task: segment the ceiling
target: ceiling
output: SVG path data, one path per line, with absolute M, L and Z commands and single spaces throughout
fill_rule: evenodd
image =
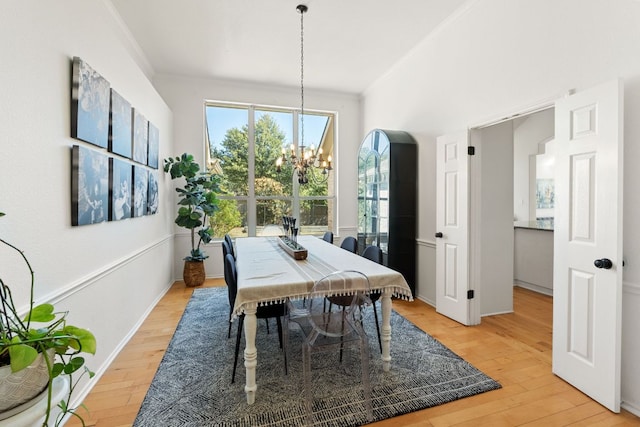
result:
M 300 16 L 295 7 L 300 3 L 306 4 L 310 10 L 304 15 L 304 87 L 360 94 L 385 73 L 415 46 L 471 0 L 196 0 L 110 0 L 140 48 L 138 58 L 149 75 L 170 74 L 207 78 L 229 79 L 289 86 L 300 86 Z

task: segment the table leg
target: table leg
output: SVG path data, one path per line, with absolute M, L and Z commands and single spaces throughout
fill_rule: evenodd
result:
M 385 289 L 382 294 L 381 298 L 382 320 L 381 334 L 382 354 L 383 371 L 387 372 L 390 370 L 391 358 L 390 353 L 391 331 L 390 320 L 392 307 L 391 292 Z
M 257 388 L 256 379 L 257 353 L 257 349 L 255 343 L 257 326 L 256 309 L 255 307 L 245 309 L 244 329 L 246 345 L 244 352 L 245 365 L 246 371 L 246 379 L 245 390 L 248 404 L 253 404 L 255 401 L 255 397 Z

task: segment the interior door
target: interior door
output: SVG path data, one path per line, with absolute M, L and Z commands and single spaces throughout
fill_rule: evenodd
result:
M 623 146 L 622 139 L 623 91 L 621 81 L 613 81 L 567 97 L 556 102 L 555 111 L 555 135 L 557 142 L 556 175 L 555 183 L 556 199 L 554 246 L 553 362 L 553 372 L 614 412 L 620 411 L 622 256 L 622 216 Z
M 465 325 L 471 324 L 469 302 L 467 298 L 469 268 L 468 264 L 469 238 L 468 228 L 469 194 L 468 169 L 468 131 L 437 137 L 436 185 L 436 311 Z

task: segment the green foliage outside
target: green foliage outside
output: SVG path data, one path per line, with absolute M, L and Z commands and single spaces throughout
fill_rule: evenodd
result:
M 278 173 L 275 166 L 277 158 L 281 156 L 282 148 L 289 149 L 284 132 L 270 114 L 264 114 L 255 123 L 255 178 L 254 187 L 256 196 L 278 196 L 293 197 L 292 165 L 288 162 L 282 166 L 282 171 Z M 249 164 L 248 159 L 248 124 L 241 127 L 228 130 L 219 148 L 212 148 L 211 156 L 219 161 L 222 172 L 220 183 L 220 194 L 234 196 L 248 195 Z M 239 224 L 241 217 L 235 200 L 225 200 L 227 204 L 214 214 L 211 218 L 211 225 L 215 236 L 220 237 L 234 228 L 245 224 Z M 271 200 L 260 205 L 260 225 L 281 223 L 281 216 L 290 214 L 290 201 Z M 327 192 L 327 185 L 310 182 L 298 188 L 300 196 L 325 196 Z

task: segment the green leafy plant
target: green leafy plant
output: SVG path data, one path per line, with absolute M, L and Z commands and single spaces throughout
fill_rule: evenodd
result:
M 70 400 L 79 380 L 85 375 L 93 378 L 94 374 L 84 365 L 85 359 L 79 354 L 83 353 L 96 354 L 96 339 L 90 331 L 68 324 L 66 320 L 68 312 L 56 312 L 53 305 L 47 303 L 34 306 L 34 291 L 35 277 L 34 272 L 23 251 L 0 238 L 0 242 L 18 253 L 30 272 L 30 303 L 28 312 L 21 318 L 14 304 L 10 286 L 0 277 L 0 366 L 10 365 L 12 372 L 17 372 L 29 366 L 35 361 L 39 354 L 43 354 L 49 377 L 47 385 L 47 408 L 43 426 L 48 426 L 52 404 L 53 379 L 61 375 L 68 375 L 70 387 L 66 397 L 57 404 L 61 411 L 55 421 L 55 426 L 59 426 L 67 414 L 80 418 L 84 426 L 84 420 L 75 412 L 77 408 L 70 407 Z M 55 355 L 52 361 L 45 355 L 52 349 Z M 6 215 L 0 211 L 0 217 Z
M 178 157 L 171 157 L 164 159 L 164 171 L 170 173 L 172 179 L 184 178 L 185 183 L 183 187 L 175 188 L 179 195 L 179 209 L 174 223 L 191 231 L 191 254 L 184 259 L 188 261 L 202 261 L 208 257 L 201 249 L 201 243 L 207 244 L 212 240 L 213 231 L 207 218 L 214 214 L 218 209 L 218 199 L 216 194 L 219 190 L 219 180 L 217 175 L 200 171 L 200 166 L 194 161 L 194 157 L 190 154 L 185 153 Z M 196 234 L 199 236 L 196 242 Z

